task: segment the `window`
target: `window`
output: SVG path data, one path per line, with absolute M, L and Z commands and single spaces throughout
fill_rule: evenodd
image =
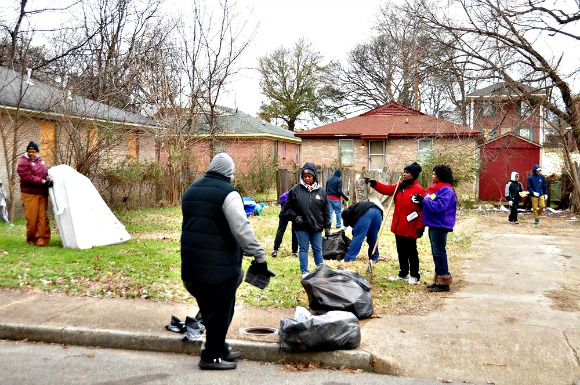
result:
M 52 121 L 40 121 L 40 141 L 39 145 L 42 152 L 42 157 L 47 165 L 54 165 L 56 162 L 56 123 Z
M 517 105 L 517 112 L 519 117 L 526 118 L 532 115 L 533 109 L 529 102 L 524 100 L 525 101 L 520 101 Z
M 342 165 L 346 166 L 350 166 L 354 165 L 354 139 L 340 139 L 339 142 L 340 160 Z
M 518 136 L 527 139 L 531 141 L 534 139 L 533 136 L 533 128 L 531 127 L 519 127 L 516 132 Z
M 433 138 L 422 138 L 418 140 L 418 159 L 419 163 L 421 163 L 425 162 L 429 158 L 433 151 Z
M 369 170 L 383 170 L 385 162 L 385 150 L 384 141 L 369 141 Z
M 482 102 L 479 107 L 479 116 L 482 117 L 491 117 L 496 116 L 496 107 L 494 103 L 490 102 Z

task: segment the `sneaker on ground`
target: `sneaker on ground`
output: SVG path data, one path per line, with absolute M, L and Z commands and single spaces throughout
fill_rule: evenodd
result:
M 297 258 L 298 256 L 299 255 L 295 252 L 293 252 L 292 255 L 292 257 Z
M 277 250 L 273 250 L 272 254 L 270 255 L 273 257 L 277 257 Z
M 412 277 L 412 276 L 408 279 L 407 283 L 410 285 L 416 285 L 420 284 L 420 280 L 415 277 Z
M 388 277 L 388 281 L 403 281 L 408 282 L 409 280 L 409 275 L 405 276 L 407 277 L 394 276 L 390 276 Z
M 539 223 L 539 219 L 535 219 L 534 222 L 534 224 L 538 225 Z
M 310 274 L 309 272 L 302 272 L 301 275 L 302 273 L 302 278 L 304 278 Z

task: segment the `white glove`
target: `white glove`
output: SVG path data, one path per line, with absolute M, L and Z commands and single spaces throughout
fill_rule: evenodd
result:
M 546 193 L 544 196 L 544 200 L 547 200 L 548 199 L 548 195 Z
M 513 201 L 509 200 L 511 201 L 508 202 L 511 207 L 513 205 Z
M 540 195 L 538 192 L 534 192 L 533 194 L 535 197 L 539 197 Z
M 411 198 L 411 201 L 416 204 L 420 203 L 419 202 L 419 201 L 414 194 Z

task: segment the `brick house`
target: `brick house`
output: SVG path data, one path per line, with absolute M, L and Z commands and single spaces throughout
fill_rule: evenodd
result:
M 280 169 L 294 169 L 300 162 L 300 151 L 301 139 L 296 137 L 292 131 L 273 125 L 265 121 L 233 108 L 219 106 L 215 115 L 217 131 L 213 137 L 216 152 L 225 151 L 231 156 L 236 165 L 236 171 L 246 173 L 253 164 L 261 159 L 273 159 Z M 195 156 L 195 162 L 192 166 L 198 174 L 205 172 L 211 160 L 209 126 L 205 118 L 201 116 L 195 126 L 195 134 L 193 134 L 190 149 Z M 166 151 L 161 151 L 159 161 L 163 163 L 167 158 Z
M 32 78 L 29 73 L 23 75 L 5 67 L 0 67 L 0 144 L 3 153 L 0 159 L 0 176 L 14 208 L 20 209 L 19 183 L 16 168 L 19 159 L 24 152 L 26 144 L 32 140 L 39 144 L 42 156 L 48 167 L 61 163 L 68 163 L 72 152 L 68 151 L 69 158 L 65 155 L 67 146 L 79 146 L 90 147 L 104 132 L 115 133 L 114 145 L 101 157 L 102 165 L 129 158 L 142 161 L 155 161 L 155 134 L 159 126 L 152 119 L 72 94 L 65 89 L 54 87 Z M 73 143 L 71 132 L 81 132 L 77 137 L 80 143 Z
M 545 131 L 546 113 L 541 103 L 546 97 L 545 91 L 530 89 L 525 89 L 524 93 L 510 88 L 504 83 L 497 83 L 475 91 L 467 96 L 470 113 L 470 128 L 481 133 L 484 139 L 483 143 L 479 148 L 481 162 L 478 192 L 480 200 L 502 200 L 504 193 L 504 187 L 509 178 L 512 171 L 520 172 L 520 180 L 526 189 L 527 177 L 531 171 L 533 164 L 541 162 Z
M 321 165 L 358 170 L 373 170 L 389 172 L 400 172 L 404 166 L 414 161 L 422 162 L 429 155 L 434 152 L 440 153 L 454 151 L 475 155 L 480 133 L 467 127 L 423 113 L 395 102 L 391 102 L 357 116 L 294 134 L 302 139 L 301 157 L 305 161 L 311 160 Z M 469 193 L 475 193 L 475 185 L 466 188 Z

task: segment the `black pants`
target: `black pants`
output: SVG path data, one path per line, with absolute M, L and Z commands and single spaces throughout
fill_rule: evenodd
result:
M 274 242 L 273 250 L 278 250 L 282 242 L 283 237 L 289 222 L 290 221 L 283 216 L 279 216 L 279 223 Z M 293 222 L 291 226 L 292 238 L 292 244 L 291 248 L 293 254 L 298 252 L 298 243 L 295 232 L 293 228 L 294 227 Z
M 234 315 L 234 311 L 236 292 L 240 278 L 237 276 L 228 279 L 216 285 L 198 284 L 193 282 L 183 281 L 184 286 L 189 293 L 196 298 L 203 320 L 206 336 L 205 347 L 201 353 L 201 359 L 205 361 L 211 361 L 218 358 L 223 358 L 229 350 L 229 346 L 225 341 L 228 330 Z
M 398 257 L 400 268 L 399 276 L 404 277 L 409 274 L 413 277 L 420 279 L 419 268 L 419 261 L 417 247 L 417 240 L 414 238 L 395 235 Z
M 518 203 L 514 202 L 510 207 L 510 214 L 508 218 L 508 221 L 511 222 L 517 222 L 518 220 L 517 215 L 518 217 Z

